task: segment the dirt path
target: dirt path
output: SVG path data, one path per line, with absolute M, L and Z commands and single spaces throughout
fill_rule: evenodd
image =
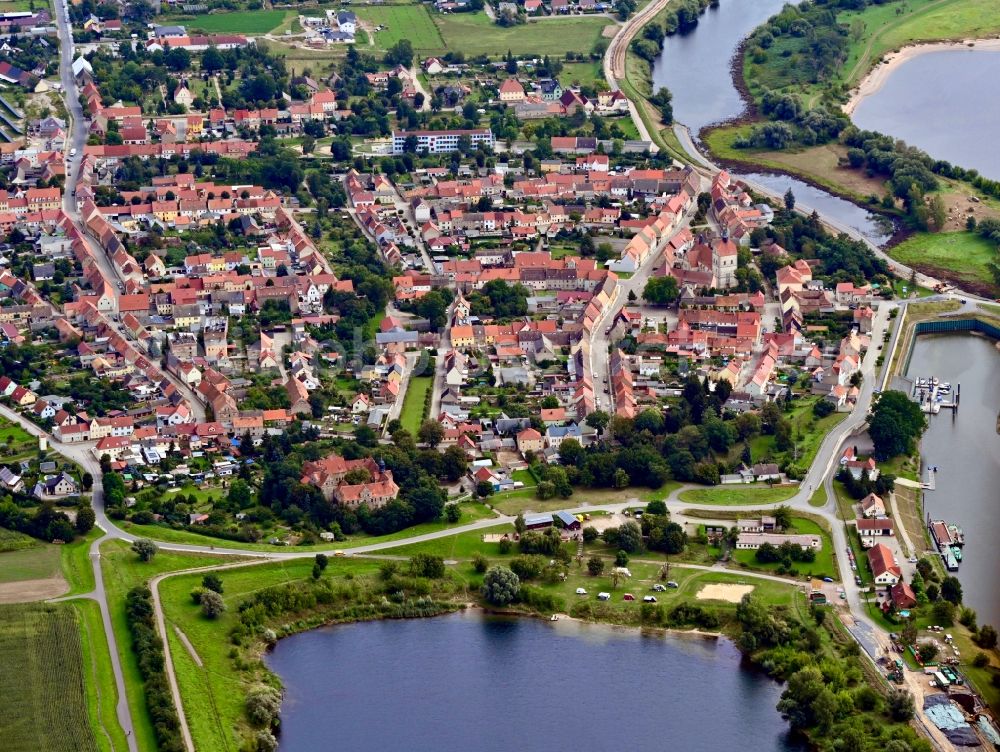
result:
M 176 634 L 182 643 L 192 659 L 199 668 L 203 668 L 203 663 L 194 647 L 191 643 L 186 635 L 178 626 L 174 625 L 174 629 Z
M 62 575 L 47 578 L 27 580 L 5 583 L 0 583 L 0 604 L 20 603 L 45 600 L 61 596 L 68 591 L 68 584 Z

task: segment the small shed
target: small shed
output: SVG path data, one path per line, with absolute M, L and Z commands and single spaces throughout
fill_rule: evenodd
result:
M 581 529 L 582 525 L 579 519 L 566 511 L 560 510 L 555 513 L 555 517 L 559 519 L 564 529 L 572 531 L 577 531 Z

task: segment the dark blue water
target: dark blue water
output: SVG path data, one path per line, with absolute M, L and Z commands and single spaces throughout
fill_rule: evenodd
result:
M 880 89 L 859 102 L 852 116 L 853 121 L 861 128 L 890 134 L 924 150 L 936 159 L 942 159 L 966 168 L 974 168 L 987 177 L 1000 180 L 1000 148 L 996 139 L 1000 112 L 1000 51 L 971 48 L 933 51 L 903 62 L 889 76 Z
M 787 727 L 775 709 L 782 687 L 761 674 L 741 668 L 739 651 L 729 641 L 681 637 L 642 637 L 638 632 L 562 621 L 554 623 L 528 619 L 495 619 L 474 612 L 429 619 L 362 623 L 315 630 L 281 640 L 266 662 L 285 682 L 280 751 L 305 752 L 332 749 L 380 752 L 395 750 L 476 752 L 645 750 L 689 752 L 784 752 L 801 749 L 786 739 Z

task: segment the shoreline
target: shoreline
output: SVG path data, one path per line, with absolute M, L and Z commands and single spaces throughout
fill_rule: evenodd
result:
M 977 50 L 1000 51 L 1000 39 L 994 38 L 970 39 L 952 42 L 933 42 L 909 44 L 896 51 L 887 54 L 871 69 L 851 92 L 849 100 L 842 106 L 842 111 L 849 116 L 853 114 L 859 104 L 866 98 L 878 92 L 885 84 L 896 69 L 906 62 L 922 55 L 938 52 L 962 50 Z

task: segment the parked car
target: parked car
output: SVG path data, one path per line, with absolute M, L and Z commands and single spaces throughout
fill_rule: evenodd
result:
M 610 600 L 610 593 L 604 592 L 600 592 L 597 597 L 599 601 L 606 601 Z
M 823 581 L 827 583 L 832 583 L 834 582 L 833 578 L 827 576 L 823 578 Z
M 650 603 L 656 603 L 657 601 L 656 597 L 654 596 L 648 595 L 643 597 L 643 602 Z
M 678 588 L 679 584 L 675 581 L 671 581 L 666 582 L 668 588 Z
M 653 585 L 651 589 L 656 592 L 665 592 L 667 588 L 662 584 L 658 583 Z
M 635 596 L 633 594 L 629 593 L 625 593 L 623 596 L 623 600 L 626 601 L 633 601 L 635 600 Z
M 582 587 L 578 587 L 575 591 L 577 595 L 587 595 L 587 591 L 586 589 Z

